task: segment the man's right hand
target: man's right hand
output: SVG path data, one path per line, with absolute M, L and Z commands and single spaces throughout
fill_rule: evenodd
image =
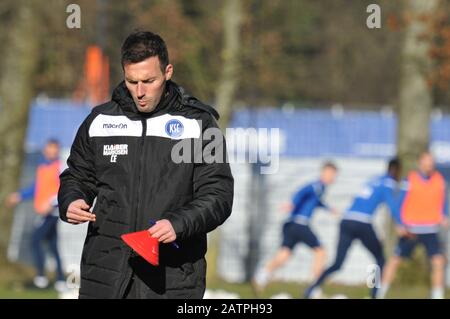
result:
M 293 203 L 289 202 L 285 202 L 281 204 L 279 208 L 282 213 L 288 213 L 292 211 L 294 207 Z
M 399 237 L 401 238 L 403 237 L 409 239 L 415 239 L 416 237 L 416 235 L 408 231 L 408 230 L 405 226 L 401 225 L 397 225 L 396 227 L 396 231 Z
M 90 207 L 83 199 L 80 199 L 73 201 L 68 207 L 66 215 L 67 219 L 68 222 L 74 224 L 78 224 L 90 221 L 95 222 L 96 218 L 95 215 L 90 212 L 89 211 Z

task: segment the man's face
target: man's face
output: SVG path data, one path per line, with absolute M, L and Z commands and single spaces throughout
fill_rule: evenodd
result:
M 431 175 L 435 168 L 435 165 L 434 160 L 431 154 L 430 153 L 426 153 L 422 155 L 419 160 L 419 170 L 423 173 L 427 175 Z
M 321 177 L 321 181 L 326 185 L 328 185 L 334 183 L 337 174 L 337 170 L 331 167 L 326 167 L 322 170 Z
M 400 173 L 400 168 L 398 167 L 394 167 L 396 168 L 392 168 L 389 173 L 392 177 L 393 178 L 397 181 L 399 181 L 401 176 Z
M 44 147 L 43 154 L 44 156 L 47 160 L 52 161 L 58 159 L 59 155 L 59 151 L 60 149 L 58 144 L 53 143 L 49 143 Z
M 159 102 L 164 91 L 165 83 L 168 80 L 172 77 L 173 67 L 171 64 L 167 65 L 165 72 L 161 72 L 159 57 L 155 56 L 146 59 L 146 60 L 136 63 L 129 63 L 124 65 L 125 83 L 136 105 L 137 109 L 141 112 L 149 112 L 153 111 Z

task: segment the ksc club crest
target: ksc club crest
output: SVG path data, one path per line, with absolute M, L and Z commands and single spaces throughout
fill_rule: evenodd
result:
M 173 137 L 171 138 L 176 138 L 180 137 L 183 133 L 184 129 L 183 125 L 180 121 L 176 119 L 172 119 L 166 123 L 165 130 L 168 136 Z

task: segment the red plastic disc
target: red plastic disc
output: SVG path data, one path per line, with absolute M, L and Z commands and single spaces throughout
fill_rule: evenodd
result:
M 151 264 L 157 266 L 159 265 L 159 244 L 158 239 L 151 237 L 150 233 L 146 230 L 142 231 L 125 234 L 121 236 L 122 240 L 127 244 L 137 253 L 147 261 Z

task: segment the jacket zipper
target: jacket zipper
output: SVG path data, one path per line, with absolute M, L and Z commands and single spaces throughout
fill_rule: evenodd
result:
M 142 133 L 140 143 L 140 152 L 139 163 L 136 171 L 138 171 L 138 179 L 136 195 L 135 201 L 136 205 L 132 218 L 134 217 L 133 227 L 132 231 L 137 231 L 138 218 L 138 214 L 140 205 L 139 202 L 141 190 L 143 164 L 144 156 L 144 147 L 147 128 L 147 123 L 146 119 L 142 119 Z M 128 275 L 129 271 L 125 274 L 124 278 L 128 278 L 128 280 L 122 279 L 121 286 L 119 290 L 119 297 L 122 297 L 124 293 L 127 286 L 132 279 L 134 274 L 134 273 L 131 269 L 131 273 L 132 274 Z M 132 257 L 133 252 L 132 249 L 129 253 L 125 262 L 128 262 L 128 259 Z

